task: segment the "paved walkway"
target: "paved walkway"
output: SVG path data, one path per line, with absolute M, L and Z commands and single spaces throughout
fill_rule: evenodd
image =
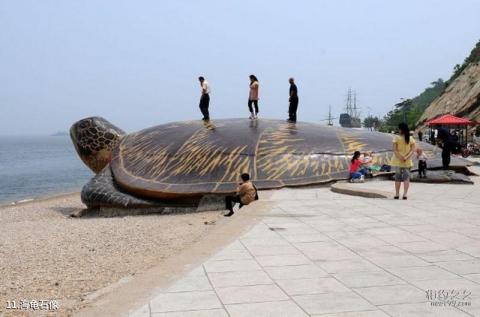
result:
M 476 185 L 450 185 L 414 184 L 409 200 L 373 199 L 335 194 L 327 188 L 305 189 L 286 189 L 275 192 L 270 199 L 275 203 L 270 214 L 248 232 L 172 285 L 162 290 L 144 306 L 132 313 L 130 317 L 225 316 L 279 316 L 368 317 L 395 316 L 480 316 L 480 177 L 475 177 Z M 431 300 L 438 305 L 444 303 L 439 296 L 447 296 L 450 304 L 455 300 L 471 306 L 452 307 L 432 306 L 426 290 L 431 290 Z M 373 182 L 359 185 L 390 191 L 394 184 L 390 182 Z

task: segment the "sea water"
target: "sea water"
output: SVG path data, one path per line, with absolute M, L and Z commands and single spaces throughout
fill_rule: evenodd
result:
M 21 200 L 30 199 L 77 191 L 94 175 L 83 163 L 77 155 L 69 136 L 0 136 L 0 204 L 8 203 Z

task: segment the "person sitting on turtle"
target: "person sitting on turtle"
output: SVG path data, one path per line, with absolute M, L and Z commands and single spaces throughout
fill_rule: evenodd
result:
M 247 173 L 242 173 L 241 176 L 241 182 L 237 188 L 236 196 L 226 196 L 225 201 L 226 205 L 226 209 L 228 209 L 230 213 L 223 215 L 230 218 L 234 213 L 233 208 L 236 203 L 240 203 L 240 209 L 243 205 L 247 205 L 256 200 L 258 200 L 258 196 L 256 188 L 250 180 L 250 175 Z
M 351 160 L 350 171 L 349 169 L 350 175 L 350 182 L 363 182 L 364 180 L 364 169 L 361 168 L 362 161 L 360 158 L 361 154 L 360 151 L 355 151 Z
M 373 165 L 373 155 L 371 151 L 368 151 L 363 153 L 363 157 L 361 159 L 362 163 L 361 167 L 363 168 L 365 176 L 371 176 L 372 172 L 371 169 Z

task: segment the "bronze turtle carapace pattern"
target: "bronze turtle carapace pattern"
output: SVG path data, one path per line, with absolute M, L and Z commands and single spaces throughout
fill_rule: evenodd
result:
M 340 128 L 302 122 L 292 123 L 276 120 L 223 119 L 207 123 L 203 121 L 189 121 L 164 124 L 126 135 L 103 118 L 88 118 L 85 125 L 82 119 L 72 127 L 71 132 L 73 141 L 83 161 L 95 171 L 101 166 L 102 171 L 83 188 L 82 199 L 88 206 L 131 207 L 142 207 L 158 204 L 162 205 L 175 204 L 185 205 L 197 203 L 204 195 L 226 195 L 235 191 L 240 173 L 248 172 L 258 189 L 267 189 L 318 184 L 347 178 L 351 155 L 355 150 L 373 152 L 376 165 L 388 164 L 392 154 L 392 135 L 356 129 Z M 422 148 L 430 156 L 429 167 L 440 167 L 442 162 L 431 146 L 422 142 Z M 102 141 L 93 141 L 95 135 L 103 136 Z M 105 143 L 107 132 L 111 141 Z

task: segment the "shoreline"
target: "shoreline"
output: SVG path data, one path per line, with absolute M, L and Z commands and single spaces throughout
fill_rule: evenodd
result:
M 30 204 L 32 203 L 43 202 L 55 199 L 62 199 L 72 197 L 70 196 L 80 195 L 81 190 L 74 190 L 76 191 L 63 192 L 53 193 L 31 198 L 25 198 L 17 201 L 7 202 L 0 202 L 0 210 L 5 208 L 7 207 L 11 207 Z

